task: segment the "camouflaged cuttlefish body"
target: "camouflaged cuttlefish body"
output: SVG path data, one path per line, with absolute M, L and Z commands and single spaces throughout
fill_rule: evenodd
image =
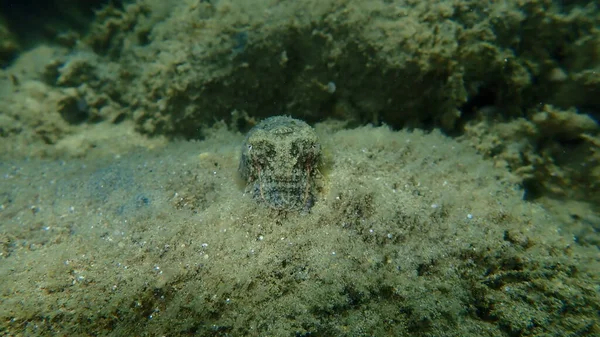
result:
M 241 176 L 248 184 L 247 188 L 257 200 L 261 201 L 273 208 L 292 210 L 307 210 L 314 204 L 315 179 L 317 172 L 317 166 L 320 160 L 321 151 L 317 136 L 313 128 L 303 121 L 283 116 L 277 116 L 266 119 L 250 130 L 242 146 L 242 150 L 239 169 Z

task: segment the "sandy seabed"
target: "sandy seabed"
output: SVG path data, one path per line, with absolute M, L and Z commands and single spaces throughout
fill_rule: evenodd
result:
M 19 161 L 1 163 L 1 274 L 0 331 L 7 335 L 212 335 L 347 335 L 480 336 L 598 334 L 598 248 L 577 245 L 569 235 L 561 235 L 560 224 L 539 205 L 521 200 L 523 191 L 512 182 L 513 177 L 481 158 L 469 147 L 435 132 L 394 132 L 384 127 L 343 130 L 328 122 L 316 126 L 326 155 L 322 165 L 318 200 L 309 212 L 276 211 L 247 195 L 237 173 L 242 135 L 222 129 L 203 142 L 181 142 L 155 150 L 140 150 L 115 158 L 93 161 Z

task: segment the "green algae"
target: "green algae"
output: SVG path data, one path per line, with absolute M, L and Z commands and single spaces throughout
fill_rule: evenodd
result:
M 255 201 L 236 180 L 241 136 L 223 131 L 204 142 L 181 143 L 154 152 L 141 152 L 115 160 L 80 163 L 17 162 L 2 166 L 3 173 L 12 170 L 11 178 L 1 180 L 0 190 L 15 192 L 2 201 L 2 295 L 0 329 L 11 335 L 188 335 L 400 335 L 439 336 L 561 335 L 568 332 L 589 335 L 598 334 L 597 249 L 576 244 L 569 235 L 560 235 L 560 223 L 540 206 L 522 200 L 523 191 L 513 183 L 513 177 L 477 156 L 471 149 L 437 133 L 393 132 L 384 127 L 337 131 L 329 124 L 320 124 L 316 129 L 331 159 L 321 194 L 309 213 L 282 212 L 265 206 L 258 212 Z M 21 207 L 29 202 L 37 211 Z

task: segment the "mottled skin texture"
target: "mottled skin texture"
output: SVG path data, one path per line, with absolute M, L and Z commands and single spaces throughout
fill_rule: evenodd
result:
M 303 121 L 284 116 L 275 116 L 265 120 L 250 130 L 243 144 L 239 170 L 242 177 L 247 183 L 247 188 L 256 199 L 275 209 L 296 210 L 307 210 L 313 205 L 315 197 L 315 186 L 314 179 L 317 173 L 316 167 L 320 161 L 321 151 L 317 136 L 313 128 Z

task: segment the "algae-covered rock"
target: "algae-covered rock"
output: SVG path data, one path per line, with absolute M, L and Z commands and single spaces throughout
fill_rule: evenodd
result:
M 503 122 L 490 120 L 494 114 L 489 112 L 489 108 L 480 110 L 478 122 L 473 121 L 466 125 L 463 138 L 483 154 L 493 159 L 498 167 L 506 167 L 520 177 L 528 192 L 526 198 L 535 199 L 543 196 L 591 201 L 593 205 L 600 201 L 597 195 L 598 185 L 597 167 L 600 162 L 597 154 L 600 147 L 596 139 L 600 133 L 600 128 L 597 122 L 587 114 L 580 113 L 574 108 L 565 110 L 549 105 L 544 105 L 530 111 L 530 117 L 517 119 Z
M 0 12 L 0 66 L 3 66 L 13 59 L 16 55 L 20 48 L 20 47 L 15 35 L 12 33 L 5 19 Z
M 580 139 L 587 133 L 599 133 L 600 127 L 596 121 L 586 114 L 578 114 L 574 108 L 567 111 L 561 111 L 551 106 L 545 105 L 541 111 L 533 114 L 532 121 L 539 129 L 542 137 L 552 137 L 557 139 L 570 141 Z
M 88 42 L 98 51 L 121 61 L 136 80 L 127 92 L 130 101 L 135 102 L 134 118 L 141 132 L 201 139 L 197 128 L 223 118 L 230 121 L 231 110 L 246 111 L 250 116 L 262 118 L 283 113 L 313 122 L 329 116 L 357 122 L 383 122 L 395 127 L 412 126 L 439 126 L 450 131 L 461 127 L 460 121 L 475 108 L 492 105 L 506 116 L 521 116 L 543 98 L 562 107 L 581 106 L 592 98 L 588 93 L 579 100 L 560 94 L 572 86 L 567 84 L 596 65 L 594 48 L 573 47 L 572 41 L 590 46 L 586 41 L 598 37 L 596 10 L 594 6 L 559 6 L 549 1 L 512 1 L 499 3 L 463 2 L 370 2 L 346 0 L 341 2 L 317 1 L 302 4 L 272 1 L 249 4 L 243 1 L 180 3 L 168 9 L 156 2 L 133 3 L 122 11 L 111 7 L 100 15 Z

